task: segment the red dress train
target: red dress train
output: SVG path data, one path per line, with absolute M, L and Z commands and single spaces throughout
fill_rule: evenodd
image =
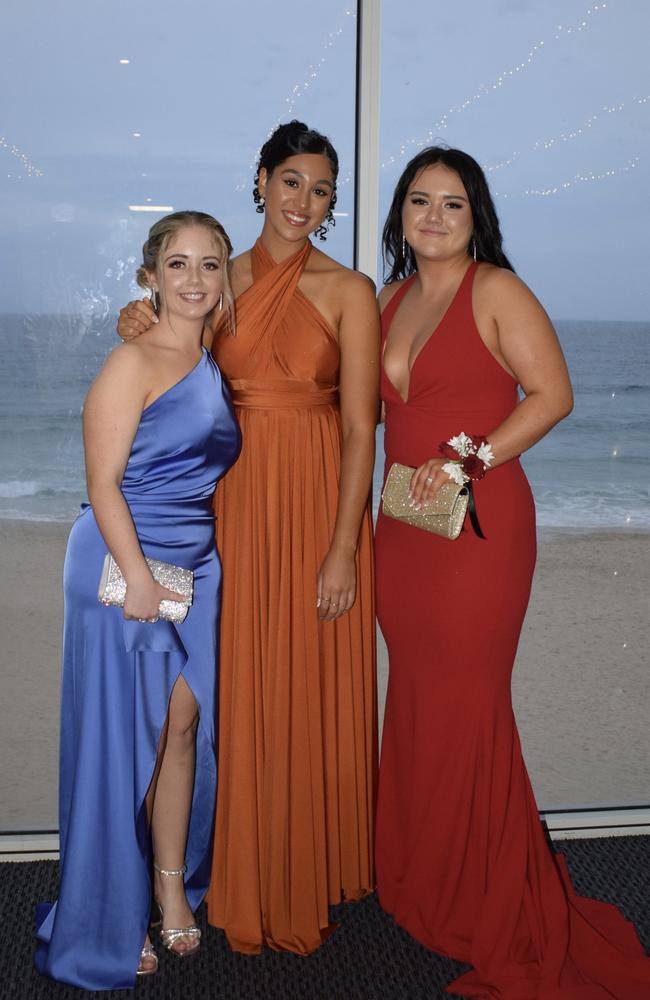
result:
M 511 672 L 529 595 L 536 554 L 534 502 L 518 459 L 494 469 L 475 486 L 476 506 L 486 541 L 467 527 L 454 543 L 379 514 L 376 539 L 378 616 L 389 649 L 390 671 L 380 769 L 376 843 L 377 880 L 381 904 L 416 939 L 434 951 L 470 963 L 474 969 L 449 985 L 449 991 L 479 1000 L 642 1000 L 650 999 L 650 965 L 633 927 L 613 906 L 575 895 L 563 860 L 547 847 L 522 755 L 511 703 Z M 415 360 L 406 403 L 382 371 L 382 394 L 386 408 L 386 470 L 395 461 L 415 466 L 438 454 L 437 445 L 458 432 L 489 435 L 517 405 L 517 384 L 483 345 L 472 311 L 472 287 L 477 265 L 471 264 L 448 311 Z M 383 339 L 411 281 L 404 282 L 383 313 Z

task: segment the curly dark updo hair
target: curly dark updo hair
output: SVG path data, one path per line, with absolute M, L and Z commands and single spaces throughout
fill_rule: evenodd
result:
M 417 175 L 426 168 L 440 164 L 458 175 L 467 193 L 473 221 L 473 231 L 468 253 L 472 255 L 474 243 L 476 247 L 476 259 L 515 271 L 503 250 L 501 233 L 497 214 L 484 172 L 478 163 L 468 154 L 460 150 L 443 146 L 432 146 L 424 149 L 409 162 L 398 180 L 383 231 L 382 252 L 385 273 L 384 280 L 389 283 L 408 276 L 418 270 L 411 246 L 403 244 L 402 209 L 409 187 Z
M 319 132 L 311 129 L 304 123 L 297 120 L 293 120 L 277 127 L 261 148 L 254 181 L 253 196 L 257 212 L 261 214 L 264 210 L 258 185 L 260 169 L 265 168 L 268 176 L 289 157 L 302 154 L 320 154 L 326 156 L 329 161 L 333 174 L 334 188 L 325 221 L 314 233 L 321 239 L 325 241 L 328 228 L 335 225 L 333 210 L 337 201 L 336 184 L 339 167 L 338 156 L 330 140 Z

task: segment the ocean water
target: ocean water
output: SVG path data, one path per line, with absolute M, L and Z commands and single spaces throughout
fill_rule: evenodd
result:
M 556 323 L 572 376 L 576 398 L 574 412 L 523 458 L 534 491 L 540 527 L 590 530 L 615 529 L 650 531 L 650 323 L 580 321 Z M 85 494 L 80 417 L 85 394 L 104 357 L 117 342 L 115 332 L 116 317 L 106 312 L 102 317 L 78 315 L 0 315 L 0 517 L 68 521 L 74 517 Z M 378 503 L 383 464 L 381 428 L 378 432 L 378 458 L 374 480 L 374 500 Z

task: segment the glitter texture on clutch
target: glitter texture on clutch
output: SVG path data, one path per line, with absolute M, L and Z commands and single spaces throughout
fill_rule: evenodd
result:
M 415 469 L 395 462 L 391 467 L 387 477 L 382 496 L 383 514 L 452 540 L 457 539 L 461 531 L 467 510 L 469 495 L 467 487 L 452 483 L 443 483 L 436 495 L 429 505 L 418 510 L 410 506 L 408 493 L 411 479 Z
M 158 612 L 159 618 L 178 624 L 184 622 L 193 597 L 193 571 L 163 561 L 146 558 L 147 564 L 155 580 L 164 587 L 184 595 L 186 601 L 180 602 L 169 600 L 161 601 Z M 106 605 L 123 607 L 126 595 L 126 582 L 117 564 L 109 552 L 105 558 L 99 585 L 98 600 Z

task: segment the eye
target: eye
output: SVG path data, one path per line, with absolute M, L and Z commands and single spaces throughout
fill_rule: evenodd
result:
M 461 209 L 464 207 L 463 203 L 452 201 L 446 203 L 446 207 L 453 209 Z
M 420 206 L 427 204 L 427 200 L 419 196 L 415 196 L 410 199 L 411 204 Z
M 208 261 L 204 263 L 204 268 L 211 271 L 215 271 L 220 269 L 220 264 L 214 261 Z
M 168 267 L 175 269 L 179 269 L 185 266 L 185 261 L 176 259 L 178 260 L 173 260 L 169 262 Z
M 329 191 L 324 189 L 319 188 L 315 188 L 314 193 L 319 197 L 329 197 L 331 196 Z
M 292 188 L 298 187 L 298 182 L 293 178 L 285 178 L 285 181 L 284 181 L 286 185 Z

